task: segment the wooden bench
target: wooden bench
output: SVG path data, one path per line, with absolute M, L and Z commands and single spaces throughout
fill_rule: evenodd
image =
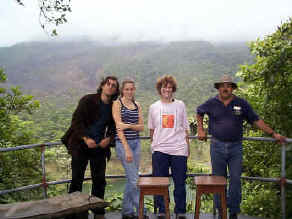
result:
M 196 192 L 196 199 L 195 214 L 194 219 L 199 219 L 200 209 L 200 203 L 202 194 L 215 193 L 219 193 L 221 197 L 221 210 L 220 214 L 222 215 L 222 219 L 227 219 L 227 214 L 226 195 L 226 191 L 225 193 L 227 183 L 226 178 L 222 176 L 199 176 L 195 177 L 194 182 L 197 187 Z
M 165 210 L 166 215 L 166 219 L 170 219 L 169 202 L 169 191 L 168 189 L 170 184 L 169 179 L 168 177 L 140 177 L 138 181 L 138 186 L 140 190 L 139 211 L 139 219 L 143 219 L 144 209 L 144 195 L 162 195 L 164 198 Z

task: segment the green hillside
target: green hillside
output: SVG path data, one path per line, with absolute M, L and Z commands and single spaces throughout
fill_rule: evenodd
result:
M 45 96 L 57 96 L 61 98 L 74 91 L 74 96 L 80 96 L 87 92 L 94 92 L 100 78 L 109 74 L 113 74 L 121 78 L 133 77 L 137 82 L 137 99 L 141 101 L 144 106 L 148 106 L 153 100 L 157 98 L 154 88 L 155 82 L 158 76 L 165 74 L 171 74 L 177 77 L 179 88 L 176 96 L 185 101 L 188 107 L 193 107 L 199 104 L 214 92 L 212 85 L 214 81 L 224 73 L 233 73 L 237 71 L 239 64 L 250 63 L 252 58 L 247 47 L 246 43 L 228 43 L 214 44 L 203 41 L 191 41 L 187 42 L 171 42 L 167 43 L 149 42 L 130 43 L 126 44 L 110 45 L 97 42 L 35 42 L 18 44 L 11 47 L 0 48 L 0 67 L 4 68 L 7 75 L 9 84 L 19 85 L 27 92 L 41 98 Z

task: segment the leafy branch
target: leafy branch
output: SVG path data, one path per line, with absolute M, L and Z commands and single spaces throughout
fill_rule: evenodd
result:
M 39 8 L 40 9 L 39 16 L 39 20 L 41 28 L 47 33 L 51 32 L 50 36 L 56 36 L 57 34 L 55 27 L 61 24 L 63 24 L 67 22 L 67 20 L 66 16 L 68 12 L 71 12 L 71 0 L 38 0 Z M 24 6 L 23 0 L 16 0 L 16 1 L 19 5 Z M 52 24 L 53 25 L 53 29 L 49 30 Z

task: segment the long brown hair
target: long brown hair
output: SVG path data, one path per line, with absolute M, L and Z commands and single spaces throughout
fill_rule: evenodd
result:
M 122 98 L 123 96 L 123 90 L 125 86 L 125 85 L 129 83 L 134 85 L 135 88 L 135 84 L 134 80 L 130 79 L 127 79 L 123 81 L 121 86 L 120 93 Z M 134 101 L 134 96 L 132 100 Z

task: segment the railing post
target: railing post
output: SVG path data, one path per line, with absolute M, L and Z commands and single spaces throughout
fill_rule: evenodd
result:
M 47 192 L 47 188 L 48 186 L 46 180 L 45 162 L 45 147 L 46 149 L 45 145 L 42 145 L 41 148 L 41 158 L 42 174 L 42 179 L 43 195 L 46 200 L 48 197 Z
M 282 219 L 286 219 L 286 195 L 285 191 L 286 179 L 286 167 L 285 169 L 286 163 L 286 144 L 282 144 L 281 153 L 281 178 L 280 182 L 281 190 L 281 201 L 282 215 Z

